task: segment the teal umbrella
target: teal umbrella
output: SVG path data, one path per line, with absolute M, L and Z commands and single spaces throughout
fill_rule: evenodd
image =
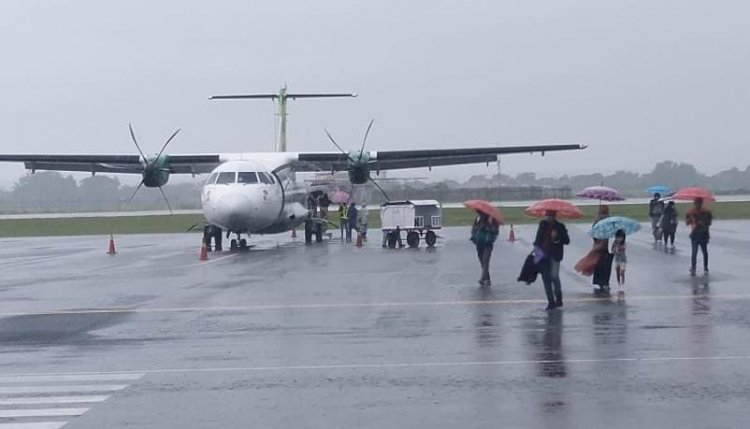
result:
M 641 225 L 636 221 L 630 218 L 617 216 L 602 219 L 593 225 L 589 235 L 597 239 L 608 239 L 614 237 L 618 230 L 623 230 L 627 236 L 637 232 L 641 229 Z

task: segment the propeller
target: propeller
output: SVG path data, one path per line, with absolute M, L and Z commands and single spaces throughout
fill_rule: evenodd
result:
M 364 135 L 359 153 L 347 152 L 337 143 L 329 131 L 326 128 L 324 131 L 331 143 L 345 155 L 347 156 L 350 182 L 349 202 L 351 201 L 353 190 L 355 184 L 363 184 L 370 182 L 381 192 L 387 201 L 390 200 L 389 196 L 370 174 L 370 160 L 369 153 L 365 152 L 366 143 L 375 119 L 371 119 Z
M 151 187 L 157 187 L 168 208 L 171 216 L 173 212 L 171 205 L 162 187 L 168 180 L 171 170 L 168 164 L 168 160 L 162 156 L 170 143 L 181 130 L 177 129 L 165 142 L 156 156 L 152 157 L 147 157 L 141 148 L 136 138 L 132 124 L 129 123 L 129 129 L 132 140 L 142 159 L 142 178 L 139 184 L 123 206 L 123 210 L 127 208 L 140 190 L 142 186 Z

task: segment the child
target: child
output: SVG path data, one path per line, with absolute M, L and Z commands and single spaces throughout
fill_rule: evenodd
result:
M 617 230 L 614 241 L 612 245 L 612 253 L 614 256 L 615 267 L 618 285 L 621 287 L 625 284 L 625 272 L 627 260 L 626 251 L 625 234 L 623 230 Z

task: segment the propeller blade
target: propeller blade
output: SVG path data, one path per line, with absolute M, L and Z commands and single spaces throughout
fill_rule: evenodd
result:
M 364 151 L 365 145 L 370 131 L 374 121 L 374 117 L 370 122 L 367 128 L 366 132 L 364 136 L 362 145 L 360 151 L 358 162 L 361 162 Z
M 133 128 L 131 123 L 129 123 L 129 128 L 131 136 L 132 139 L 134 143 L 144 162 L 146 162 L 146 158 L 143 152 L 138 144 L 137 140 L 135 136 Z
M 386 202 L 390 201 L 390 199 L 388 195 L 376 181 L 370 177 L 369 179 L 378 190 L 382 193 L 386 200 Z
M 328 137 L 335 147 L 339 149 L 343 154 L 347 155 L 347 152 L 342 149 L 336 142 L 327 129 L 324 129 L 324 131 Z
M 122 209 L 123 210 L 125 210 L 130 204 L 142 186 L 143 184 L 143 180 L 142 180 L 128 199 Z
M 177 129 L 167 140 L 164 144 L 154 161 L 158 161 L 158 160 L 166 148 L 173 139 L 181 130 L 182 129 Z
M 170 213 L 171 216 L 173 213 L 171 206 L 168 199 L 161 186 L 158 187 L 158 188 L 162 196 L 165 201 Z

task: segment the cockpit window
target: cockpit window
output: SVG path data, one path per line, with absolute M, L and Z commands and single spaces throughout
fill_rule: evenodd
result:
M 238 183 L 249 184 L 254 184 L 259 182 L 257 176 L 255 172 L 239 172 L 238 175 Z
M 273 180 L 270 174 L 268 173 L 263 172 L 259 172 L 258 174 L 261 182 L 265 184 L 273 184 Z
M 215 183 L 217 177 L 219 173 L 215 172 L 210 175 L 206 182 L 206 184 L 211 184 Z
M 236 173 L 234 172 L 221 172 L 218 176 L 216 183 L 219 184 L 228 184 L 235 183 L 235 177 Z

